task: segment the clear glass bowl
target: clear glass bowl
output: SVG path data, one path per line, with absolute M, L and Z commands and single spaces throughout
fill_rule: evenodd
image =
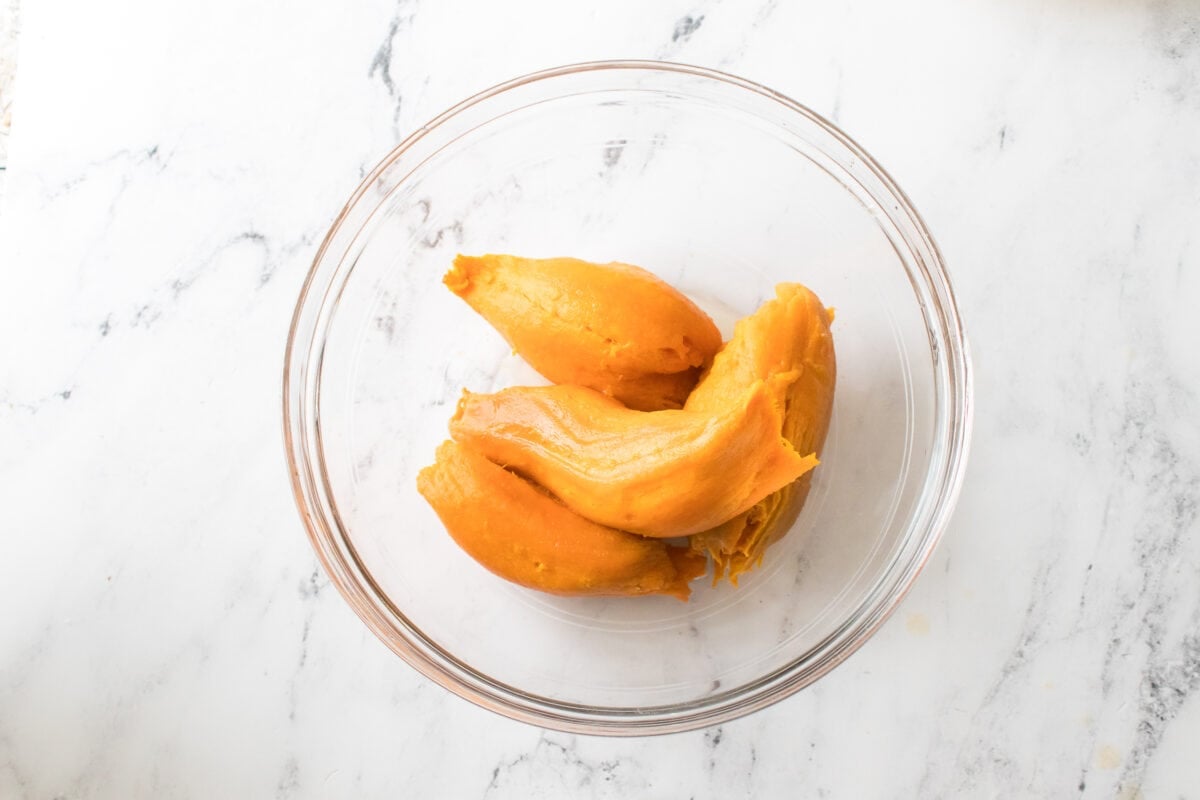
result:
M 652 62 L 601 62 L 558 68 L 508 82 L 462 102 L 407 138 L 365 179 L 330 229 L 299 298 L 287 349 L 284 382 L 285 435 L 295 495 L 316 552 L 336 587 L 372 631 L 413 667 L 454 693 L 512 718 L 567 731 L 624 735 L 689 730 L 744 715 L 792 694 L 832 669 L 865 641 L 893 610 L 928 558 L 950 514 L 963 473 L 970 428 L 971 388 L 967 344 L 942 260 L 919 215 L 884 171 L 846 135 L 803 106 L 749 81 L 700 68 Z M 459 251 L 619 260 L 647 267 L 698 301 L 728 334 L 736 317 L 752 312 L 783 281 L 803 281 L 837 311 L 834 333 L 840 371 L 831 431 L 809 500 L 791 532 L 737 588 L 698 581 L 689 604 L 669 598 L 558 598 L 519 588 L 489 574 L 458 549 L 414 487 L 418 469 L 431 462 L 463 387 L 483 392 L 538 380 L 488 325 L 440 283 L 443 274 Z

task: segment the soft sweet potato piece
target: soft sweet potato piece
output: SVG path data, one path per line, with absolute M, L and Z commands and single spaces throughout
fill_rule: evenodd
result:
M 770 389 L 759 380 L 716 413 L 671 410 L 652 412 L 634 411 L 595 391 L 578 386 L 516 387 L 488 395 L 465 392 L 450 425 L 451 436 L 463 445 L 538 482 L 578 514 L 602 524 L 648 536 L 671 537 L 703 532 L 742 512 L 811 469 L 818 463 L 816 457 L 802 457 L 780 433 L 782 422 Z
M 776 298 L 765 303 L 753 314 L 738 322 L 732 338 L 718 355 L 685 404 L 686 410 L 710 414 L 734 402 L 745 385 L 754 381 L 766 381 L 782 417 L 781 433 L 802 454 L 819 454 L 829 426 L 836 378 L 836 364 L 830 327 L 833 315 L 812 292 L 797 283 L 776 286 Z M 694 550 L 714 557 L 714 582 L 726 574 L 734 583 L 739 574 L 758 565 L 767 546 L 788 532 L 807 496 L 812 478 L 811 472 L 718 527 L 690 538 Z
M 699 367 L 706 366 L 721 345 L 721 335 L 710 318 L 684 295 L 646 270 L 623 263 L 598 264 L 571 258 L 529 259 L 508 255 L 458 256 L 443 282 L 497 329 L 514 350 L 551 382 L 591 387 L 639 410 L 679 408 L 696 381 Z
M 707 559 L 684 548 L 605 527 L 578 516 L 535 485 L 449 440 L 439 447 L 435 464 L 420 471 L 417 487 L 436 512 L 452 537 L 473 559 L 498 576 L 527 587 L 561 595 L 627 595 L 668 594 L 685 601 L 691 592 L 687 583 L 705 572 Z

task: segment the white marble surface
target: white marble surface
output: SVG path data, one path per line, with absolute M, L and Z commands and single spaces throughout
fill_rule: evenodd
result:
M 616 0 L 589 8 L 546 0 L 330 3 L 32 0 L 25 5 L 7 193 L 0 214 L 0 526 L 0 798 L 259 797 L 1200 797 L 1200 317 L 1200 6 L 1190 0 L 763 3 Z M 943 545 L 896 616 L 857 654 L 818 685 L 758 715 L 711 730 L 640 741 L 550 734 L 487 714 L 422 679 L 369 635 L 317 569 L 287 487 L 278 414 L 283 343 L 293 302 L 320 236 L 361 175 L 402 136 L 457 99 L 506 77 L 558 63 L 621 56 L 669 58 L 726 69 L 769 84 L 836 120 L 887 166 L 926 216 L 948 259 L 972 337 L 977 375 L 976 438 L 965 491 Z
M 3 197 L 7 174 L 8 141 L 11 128 L 11 110 L 14 91 L 19 32 L 19 0 L 0 0 L 0 198 Z

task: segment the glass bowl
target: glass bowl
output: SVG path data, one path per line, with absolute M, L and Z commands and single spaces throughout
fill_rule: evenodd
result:
M 729 75 L 685 65 L 625 61 L 572 65 L 512 80 L 462 102 L 408 137 L 371 172 L 332 225 L 300 295 L 288 342 L 284 378 L 285 437 L 295 496 L 314 547 L 333 584 L 372 631 L 415 669 L 464 698 L 512 718 L 564 731 L 624 735 L 687 730 L 739 717 L 786 697 L 822 676 L 862 645 L 894 609 L 930 555 L 949 517 L 963 473 L 970 429 L 971 387 L 966 341 L 943 262 L 920 216 L 882 168 L 831 123 L 776 92 Z M 802 281 L 837 311 L 834 332 L 839 368 L 833 423 L 809 499 L 791 531 L 736 588 L 697 580 L 690 603 L 670 598 L 560 598 L 525 590 L 493 576 L 459 550 L 415 488 L 417 472 L 431 462 L 463 387 L 482 392 L 540 380 L 484 321 L 442 285 L 441 278 L 456 253 L 503 252 L 635 263 L 656 273 L 707 309 L 727 337 L 736 318 L 754 311 L 780 281 Z

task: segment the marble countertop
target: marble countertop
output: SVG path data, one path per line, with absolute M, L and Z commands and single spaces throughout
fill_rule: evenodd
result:
M 3 196 L 6 176 L 8 143 L 11 126 L 11 108 L 15 77 L 19 28 L 19 0 L 0 0 L 0 197 Z
M 1200 797 L 1200 313 L 1200 6 L 1187 0 L 847 3 L 616 0 L 587 9 L 546 0 L 354 2 L 26 2 L 0 238 L 0 535 L 0 798 L 263 797 L 848 797 Z M 647 739 L 603 739 L 546 732 L 484 712 L 419 677 L 366 631 L 319 570 L 290 496 L 278 415 L 283 343 L 295 298 L 321 235 L 362 175 L 405 135 L 458 99 L 507 77 L 562 63 L 613 57 L 668 58 L 732 71 L 776 88 L 835 120 L 886 165 L 925 216 L 947 257 L 973 344 L 977 387 L 974 450 L 960 504 L 941 546 L 901 608 L 866 646 L 820 683 L 759 714 L 706 731 Z

